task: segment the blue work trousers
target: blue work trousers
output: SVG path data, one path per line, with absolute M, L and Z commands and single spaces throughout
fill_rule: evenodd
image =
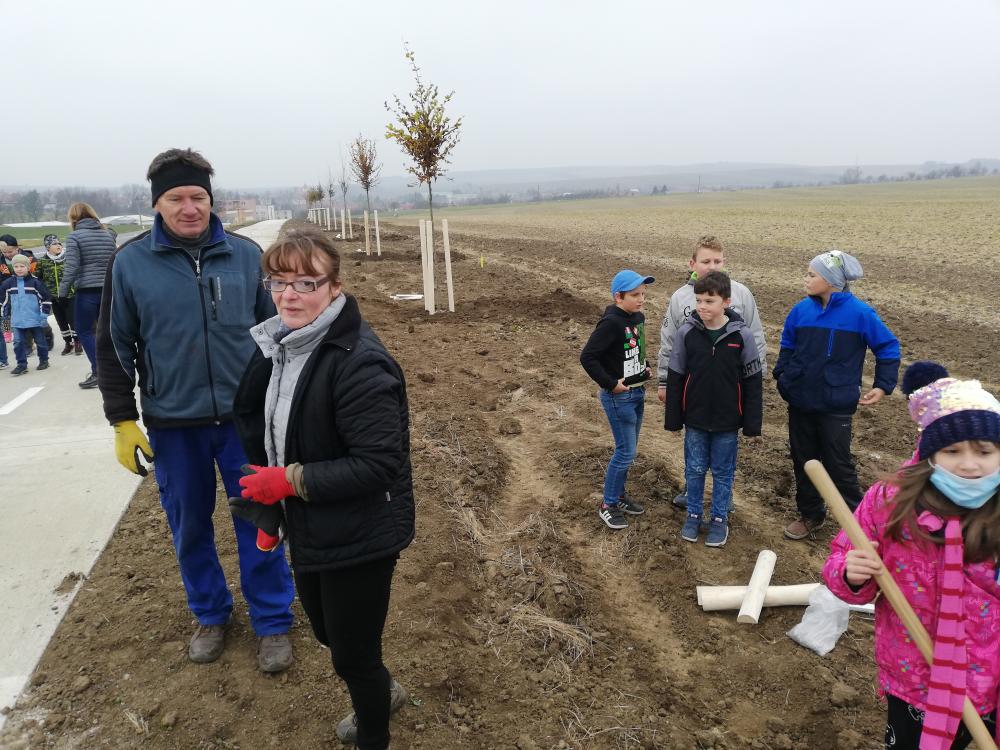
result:
M 216 464 L 229 497 L 240 496 L 241 467 L 246 461 L 235 427 L 228 424 L 148 430 L 155 457 L 154 465 L 161 501 L 172 533 L 175 550 L 190 609 L 202 626 L 225 624 L 230 616 L 234 603 L 215 546 L 213 515 L 216 505 Z M 257 528 L 240 518 L 232 517 L 236 535 L 242 593 L 249 607 L 250 620 L 254 631 L 260 637 L 288 632 L 292 622 L 290 607 L 294 596 L 294 587 L 282 544 L 270 552 L 263 552 L 256 547 Z

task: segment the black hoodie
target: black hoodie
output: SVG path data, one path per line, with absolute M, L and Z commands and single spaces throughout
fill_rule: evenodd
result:
M 603 389 L 611 391 L 620 379 L 644 373 L 645 367 L 645 356 L 644 315 L 640 312 L 629 314 L 616 305 L 609 305 L 591 335 L 580 356 L 580 362 L 590 377 Z

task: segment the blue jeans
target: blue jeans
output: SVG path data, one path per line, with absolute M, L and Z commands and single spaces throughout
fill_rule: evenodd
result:
M 733 482 L 738 450 L 738 431 L 724 432 L 711 432 L 685 426 L 684 450 L 685 454 L 685 478 L 687 486 L 687 512 L 701 517 L 703 513 L 703 499 L 706 472 L 710 469 L 713 477 L 713 486 L 711 502 L 711 517 L 727 519 L 731 506 Z
M 603 492 L 603 503 L 610 505 L 616 505 L 623 494 L 628 471 L 635 458 L 638 439 L 643 417 L 645 398 L 644 388 L 638 387 L 616 395 L 602 389 L 600 393 L 600 400 L 608 419 L 615 442 L 615 451 L 607 466 Z
M 240 467 L 246 460 L 234 426 L 230 424 L 148 430 L 155 457 L 154 467 L 162 505 L 167 517 L 190 609 L 202 626 L 221 625 L 228 620 L 233 607 L 233 600 L 217 555 L 212 519 L 216 504 L 216 480 L 215 467 L 217 463 L 228 496 L 240 496 Z M 241 590 L 249 608 L 251 625 L 258 636 L 287 633 L 292 623 L 291 605 L 294 595 L 293 583 L 282 545 L 270 552 L 263 552 L 256 547 L 257 529 L 251 524 L 233 515 L 239 561 Z
M 100 310 L 102 290 L 85 288 L 78 290 L 75 296 L 74 317 L 78 337 L 90 363 L 92 373 L 96 374 L 96 348 L 95 329 Z
M 16 361 L 19 366 L 27 366 L 27 341 L 28 337 L 34 340 L 37 348 L 38 363 L 48 362 L 48 347 L 43 327 L 36 327 L 34 328 L 14 328 L 14 337 L 13 343 Z M 6 355 L 5 349 L 3 354 Z

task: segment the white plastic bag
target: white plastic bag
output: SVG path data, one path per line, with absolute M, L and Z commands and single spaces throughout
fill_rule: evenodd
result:
M 808 605 L 800 623 L 786 633 L 791 639 L 823 656 L 833 649 L 839 638 L 847 629 L 850 610 L 847 603 L 839 599 L 826 587 L 821 585 L 810 593 Z

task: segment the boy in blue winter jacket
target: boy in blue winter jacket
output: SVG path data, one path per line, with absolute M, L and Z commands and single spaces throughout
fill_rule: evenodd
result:
M 850 450 L 853 414 L 859 406 L 872 406 L 896 387 L 900 357 L 899 341 L 870 306 L 853 296 L 848 283 L 863 276 L 863 269 L 855 257 L 836 249 L 817 255 L 810 263 L 805 282 L 807 297 L 793 307 L 783 325 L 779 356 L 773 372 L 780 395 L 788 403 L 789 440 L 796 482 L 796 503 L 800 517 L 785 528 L 784 535 L 793 541 L 805 538 L 825 523 L 826 509 L 823 500 L 803 470 L 806 460 L 820 459 L 851 509 L 859 505 L 862 495 Z M 861 396 L 861 381 L 867 348 L 873 350 L 876 360 L 873 388 Z
M 44 332 L 48 326 L 47 317 L 51 308 L 51 296 L 43 283 L 29 273 L 30 260 L 24 255 L 16 255 L 10 260 L 15 275 L 3 282 L 0 288 L 0 295 L 3 299 L 2 316 L 11 318 L 11 324 L 15 334 L 14 348 L 17 365 L 10 373 L 15 377 L 27 372 L 27 356 L 26 341 L 29 334 L 37 344 L 39 364 L 36 369 L 43 370 L 48 368 L 48 349 Z
M 726 544 L 729 532 L 728 520 L 738 449 L 738 434 L 741 427 L 745 438 L 759 442 L 762 425 L 762 374 L 761 359 L 753 332 L 740 315 L 731 308 L 731 281 L 724 272 L 711 271 L 694 282 L 695 309 L 673 335 L 667 369 L 665 428 L 672 431 L 684 430 L 685 476 L 687 491 L 687 517 L 680 536 L 686 541 L 696 542 L 702 526 L 703 498 L 706 472 L 710 469 L 713 477 L 712 499 L 706 546 L 720 547 Z

